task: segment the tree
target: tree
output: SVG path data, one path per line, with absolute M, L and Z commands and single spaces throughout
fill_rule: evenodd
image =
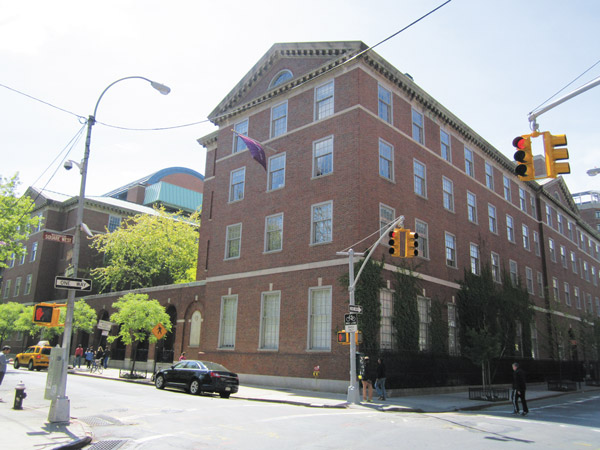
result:
M 138 288 L 190 282 L 195 280 L 198 246 L 199 211 L 184 219 L 177 214 L 167 213 L 164 208 L 155 208 L 156 215 L 140 214 L 128 219 L 115 231 L 94 236 L 91 247 L 104 254 L 106 266 L 93 269 L 92 275 L 101 287 L 101 292 L 109 291 L 128 290 Z
M 379 334 L 381 318 L 381 311 L 379 295 L 380 289 L 385 286 L 384 282 L 381 275 L 383 263 L 378 263 L 369 259 L 356 285 L 355 292 L 355 299 L 357 304 L 363 306 L 363 312 L 358 317 L 359 327 L 362 332 L 363 337 L 363 341 L 361 345 L 361 351 L 366 354 L 374 356 L 378 354 L 379 350 Z M 364 259 L 355 265 L 355 273 L 357 273 L 364 260 Z
M 393 310 L 392 323 L 395 338 L 396 348 L 400 351 L 419 352 L 419 319 L 417 298 L 421 292 L 419 282 L 419 278 L 409 268 L 405 267 L 395 271 L 393 302 Z
M 23 310 L 23 305 L 15 302 L 9 302 L 4 304 L 0 304 L 0 348 L 1 348 L 4 340 L 11 336 L 14 332 L 18 331 L 16 323 Z
M 118 311 L 111 315 L 110 320 L 120 326 L 118 335 L 108 337 L 108 342 L 112 344 L 115 340 L 120 339 L 126 345 L 136 344 L 134 351 L 133 363 L 131 369 L 130 376 L 133 377 L 137 350 L 139 344 L 147 340 L 151 343 L 156 343 L 157 339 L 152 332 L 153 328 L 160 323 L 166 330 L 170 332 L 172 328 L 169 315 L 156 299 L 148 300 L 148 294 L 139 294 L 129 293 L 119 298 L 112 306 Z
M 17 258 L 26 254 L 26 249 L 21 243 L 28 238 L 30 227 L 37 227 L 42 219 L 38 216 L 30 217 L 30 213 L 33 208 L 34 204 L 33 200 L 26 196 L 17 197 L 16 189 L 19 184 L 18 177 L 16 173 L 12 178 L 8 179 L 0 176 L 0 268 L 8 267 L 7 261 Z

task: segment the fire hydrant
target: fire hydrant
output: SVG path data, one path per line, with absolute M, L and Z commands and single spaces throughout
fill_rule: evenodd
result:
M 13 409 L 18 410 L 19 410 L 23 409 L 22 405 L 23 401 L 27 396 L 25 392 L 26 387 L 25 386 L 21 380 L 20 383 L 16 385 L 15 390 L 15 397 L 14 402 Z

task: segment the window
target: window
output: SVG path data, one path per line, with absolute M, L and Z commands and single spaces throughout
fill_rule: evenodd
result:
M 8 268 L 13 268 L 15 265 L 15 253 L 12 253 L 8 262 Z
M 30 258 L 30 262 L 34 262 L 36 259 L 38 247 L 38 242 L 34 242 L 32 245 L 31 253 Z
M 412 108 L 412 135 L 413 139 L 421 144 L 425 143 L 424 142 L 424 130 L 423 115 Z
M 330 350 L 331 344 L 331 287 L 326 288 L 311 288 L 309 294 L 309 337 L 308 348 L 311 350 Z
M 529 229 L 527 225 L 523 224 L 522 225 L 522 230 L 523 246 L 526 250 L 530 251 L 530 244 Z
M 388 206 L 380 203 L 379 212 L 380 210 L 380 237 L 384 233 L 385 229 L 390 226 L 391 222 L 395 219 L 395 209 Z
M 4 289 L 3 298 L 5 299 L 9 297 L 11 288 L 12 280 L 9 279 L 4 281 Z
M 260 336 L 260 341 L 259 348 L 267 350 L 278 350 L 280 315 L 280 292 L 263 292 L 261 300 L 261 313 Z
M 590 280 L 589 276 L 588 267 L 587 261 L 584 261 L 583 264 L 583 273 L 585 280 L 589 282 Z
M 453 212 L 454 210 L 454 199 L 453 186 L 453 182 L 445 177 L 444 176 L 442 180 L 443 188 L 443 205 L 446 210 Z
M 569 283 L 568 282 L 564 282 L 564 293 L 565 303 L 567 306 L 571 306 L 570 289 Z
M 236 294 L 232 296 L 224 296 L 221 300 L 221 311 L 219 337 L 219 348 L 224 349 L 233 349 L 235 345 L 237 311 L 237 307 L 238 299 Z
M 420 257 L 427 259 L 429 258 L 428 239 L 428 224 L 419 220 L 415 220 L 415 230 L 419 236 L 418 241 L 419 245 L 418 248 Z
M 198 311 L 194 311 L 191 318 L 189 345 L 191 347 L 200 347 L 201 334 L 202 318 L 202 314 Z
M 491 263 L 492 277 L 495 282 L 500 283 L 501 283 L 500 259 L 500 258 L 499 254 L 492 252 L 491 255 Z
M 470 246 L 470 260 L 471 272 L 476 275 L 480 275 L 480 261 L 479 246 L 475 244 L 471 243 Z
M 574 239 L 574 230 L 573 232 L 574 227 L 573 223 L 569 222 L 568 221 L 567 226 L 568 237 L 572 242 Z
M 285 187 L 286 154 L 284 153 L 269 158 L 268 171 L 268 191 L 279 189 Z
M 281 135 L 287 132 L 287 102 L 274 106 L 271 110 L 271 138 L 276 137 Z
M 242 223 L 227 226 L 226 233 L 226 242 L 225 259 L 232 259 L 240 257 L 241 245 L 241 241 Z
M 537 231 L 533 231 L 533 239 L 536 257 L 541 255 L 541 249 L 540 245 L 539 234 Z
M 468 220 L 473 223 L 477 223 L 478 222 L 477 215 L 477 207 L 476 196 L 475 194 L 468 191 L 467 192 L 467 202 L 468 216 Z
M 120 227 L 121 221 L 121 217 L 109 215 L 108 226 L 108 232 L 113 232 Z
M 379 85 L 378 88 L 378 114 L 380 118 L 389 123 L 392 123 L 392 93 L 388 90 Z
M 578 287 L 574 287 L 574 294 L 575 304 L 576 308 L 580 310 L 581 308 L 581 301 L 579 289 Z
M 574 252 L 571 252 L 570 254 L 572 269 L 573 273 L 577 274 L 578 273 L 577 268 L 576 256 Z
M 539 297 L 544 298 L 544 288 L 543 275 L 541 272 L 537 272 L 537 277 L 538 293 Z
M 598 285 L 598 279 L 596 275 L 596 270 L 595 266 L 591 266 L 591 273 L 592 281 L 595 287 L 596 286 Z
M 456 252 L 456 237 L 452 234 L 445 232 L 445 243 L 446 261 L 446 265 L 456 268 L 457 267 Z
M 465 173 L 470 176 L 473 177 L 475 176 L 474 171 L 474 156 L 473 151 L 465 147 L 464 153 L 465 157 Z
M 333 172 L 333 137 L 328 137 L 313 143 L 313 177 L 319 177 Z
M 440 130 L 441 153 L 442 158 L 449 162 L 451 162 L 452 158 L 451 157 L 451 142 L 449 134 L 442 130 Z
M 237 153 L 247 149 L 246 143 L 237 135 L 248 135 L 248 119 L 245 120 L 240 122 L 234 125 L 234 131 L 237 133 L 233 133 L 233 153 Z
M 527 292 L 532 295 L 534 295 L 534 288 L 533 271 L 530 267 L 526 267 L 526 276 Z
M 430 332 L 431 316 L 430 312 L 431 306 L 431 300 L 427 298 L 418 296 L 417 298 L 418 302 L 419 324 L 419 351 L 427 351 L 430 347 Z
M 557 214 L 557 221 L 558 229 L 559 233 L 564 235 L 564 218 L 561 214 Z
M 393 308 L 393 296 L 391 292 L 382 288 L 379 292 L 381 312 L 380 333 L 380 349 L 392 349 L 393 345 L 393 328 L 392 324 Z
M 496 209 L 493 205 L 489 204 L 488 205 L 488 210 L 489 226 L 489 230 L 492 232 L 497 234 L 498 232 L 497 226 Z
M 43 213 L 39 213 L 37 217 L 38 217 L 38 223 L 36 227 L 35 232 L 37 232 L 41 231 L 43 225 L 44 219 Z
M 265 222 L 265 252 L 270 252 L 282 250 L 283 217 L 283 213 L 266 217 Z
M 520 209 L 524 212 L 526 213 L 527 212 L 526 193 L 524 189 L 519 187 L 519 201 Z
M 557 278 L 553 277 L 552 280 L 553 297 L 556 302 L 558 302 L 560 301 L 559 292 L 559 284 Z
M 273 88 L 293 78 L 293 74 L 290 70 L 284 69 L 276 74 L 273 78 L 269 86 L 269 89 Z
M 518 284 L 518 272 L 517 265 L 516 261 L 510 260 L 509 261 L 509 269 L 511 282 L 513 286 L 517 286 Z
M 393 163 L 393 148 L 391 145 L 380 139 L 379 142 L 379 175 L 392 181 L 394 180 Z
M 334 112 L 334 80 L 316 88 L 315 93 L 315 120 L 323 119 L 333 114 Z
M 230 190 L 229 201 L 232 202 L 242 200 L 244 197 L 245 175 L 245 167 L 231 171 L 230 176 Z
M 551 208 L 547 203 L 545 207 L 546 213 L 546 222 L 548 226 L 553 227 L 552 214 L 552 210 Z
M 511 184 L 510 180 L 507 176 L 503 176 L 503 184 L 504 196 L 505 200 L 509 201 L 510 202 L 512 201 L 511 188 Z
M 537 359 L 539 357 L 538 340 L 537 329 L 535 321 L 532 321 L 530 325 L 531 345 L 531 355 L 533 359 Z
M 19 265 L 23 265 L 25 263 L 26 257 L 26 252 L 24 252 L 21 256 L 19 263 Z
M 28 274 L 26 277 L 25 285 L 24 290 L 24 295 L 28 295 L 31 293 L 32 281 L 32 274 Z
M 567 259 L 566 250 L 565 246 L 561 245 L 560 248 L 560 259 L 562 264 L 564 268 L 567 268 L 568 267 L 568 263 Z
M 536 201 L 534 196 L 530 196 L 531 215 L 536 219 L 537 219 L 537 214 Z
M 458 336 L 458 326 L 456 306 L 455 304 L 448 304 L 448 331 L 449 333 L 448 338 L 449 350 L 449 354 L 455 356 L 459 355 Z
M 490 164 L 486 162 L 485 165 L 485 173 L 486 185 L 489 189 L 493 191 L 494 189 L 494 181 L 493 166 Z
M 14 291 L 13 293 L 13 297 L 15 297 L 19 296 L 22 282 L 22 277 L 17 277 L 15 281 Z
M 514 243 L 515 241 L 514 223 L 513 219 L 510 215 L 506 215 L 507 237 L 509 241 L 510 242 Z
M 548 242 L 549 249 L 551 260 L 552 262 L 556 262 L 556 251 L 554 241 L 553 239 L 549 239 Z
M 426 198 L 427 197 L 426 180 L 426 169 L 425 165 L 420 162 L 416 160 L 413 160 L 414 180 L 414 191 L 416 194 Z
M 332 201 L 312 206 L 311 237 L 312 235 L 311 244 L 317 244 L 331 242 L 332 240 Z

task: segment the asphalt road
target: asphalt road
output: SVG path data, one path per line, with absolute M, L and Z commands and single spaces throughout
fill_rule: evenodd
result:
M 96 442 L 106 448 L 135 449 L 337 449 L 398 448 L 417 449 L 517 449 L 527 448 L 572 449 L 577 448 L 600 449 L 600 396 L 595 393 L 564 396 L 533 403 L 529 417 L 513 416 L 506 406 L 473 413 L 442 413 L 438 414 L 388 413 L 357 405 L 346 409 L 327 409 L 248 401 L 234 398 L 224 399 L 210 395 L 194 396 L 175 390 L 158 390 L 152 387 L 87 377 L 69 376 L 67 391 L 71 404 L 71 415 L 91 426 Z M 43 389 L 46 373 L 22 371 L 23 379 L 30 390 Z

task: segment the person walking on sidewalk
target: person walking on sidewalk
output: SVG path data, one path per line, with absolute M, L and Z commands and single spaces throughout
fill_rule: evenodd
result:
M 373 383 L 375 379 L 375 373 L 370 362 L 369 356 L 364 356 L 361 366 L 360 377 L 361 382 L 362 382 L 363 402 L 372 402 L 373 392 Z
M 104 357 L 102 362 L 104 369 L 107 369 L 108 364 L 110 356 L 111 356 L 111 349 L 109 345 L 104 352 Z
M 377 393 L 379 400 L 385 401 L 386 399 L 385 380 L 386 382 L 386 368 L 382 358 L 380 357 L 377 361 L 378 363 L 376 371 L 375 389 Z
M 521 399 L 522 407 L 523 411 L 521 414 L 525 417 L 529 412 L 526 400 L 526 383 L 524 370 L 520 369 L 519 364 L 516 362 L 512 364 L 513 372 L 513 390 L 512 395 L 514 411 L 515 414 L 519 414 L 519 399 Z
M 81 344 L 79 344 L 75 351 L 75 365 L 79 368 L 81 367 L 81 363 L 82 357 L 84 352 Z
M 94 353 L 91 347 L 90 347 L 85 351 L 84 356 L 85 354 L 85 360 L 87 368 L 89 369 L 91 366 L 92 361 L 94 357 Z
M 1 385 L 5 374 L 7 370 L 8 362 L 9 364 L 8 356 L 6 356 L 10 353 L 11 347 L 9 346 L 4 346 L 1 353 L 0 354 L 0 385 Z M 4 402 L 3 401 L 0 397 L 0 402 Z

